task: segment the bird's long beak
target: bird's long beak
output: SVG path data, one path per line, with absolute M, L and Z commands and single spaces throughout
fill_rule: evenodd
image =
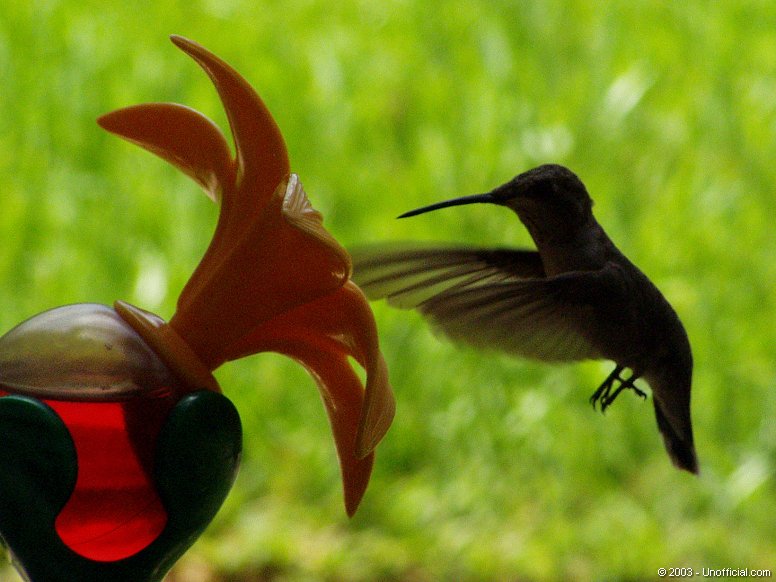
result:
M 423 207 L 403 213 L 397 218 L 403 218 L 410 217 L 439 209 L 454 206 L 478 203 L 499 203 L 498 199 L 491 193 L 484 193 L 464 196 L 440 202 Z

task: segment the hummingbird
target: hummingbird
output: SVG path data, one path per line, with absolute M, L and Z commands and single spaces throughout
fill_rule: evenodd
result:
M 353 252 L 354 280 L 371 300 L 384 299 L 396 307 L 417 310 L 443 335 L 455 341 L 546 362 L 566 362 L 593 359 L 612 360 L 616 366 L 588 400 L 603 413 L 625 389 L 645 399 L 647 394 L 633 383 L 642 377 L 651 388 L 657 425 L 672 463 L 678 468 L 698 474 L 698 462 L 694 446 L 690 409 L 693 361 L 689 339 L 676 312 L 651 280 L 617 248 L 593 215 L 593 202 L 580 178 L 565 166 L 549 164 L 530 169 L 491 191 L 447 200 L 401 214 L 400 219 L 454 206 L 482 203 L 504 206 L 515 212 L 533 239 L 537 250 L 456 246 L 367 247 Z

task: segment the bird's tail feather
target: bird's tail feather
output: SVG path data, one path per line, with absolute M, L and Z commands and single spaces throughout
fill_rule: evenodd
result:
M 669 421 L 662 409 L 661 405 L 658 399 L 653 399 L 658 427 L 662 436 L 666 449 L 673 463 L 677 468 L 685 470 L 695 474 L 699 473 L 698 463 L 693 441 L 692 429 L 690 428 L 687 434 L 681 435 L 677 432 Z

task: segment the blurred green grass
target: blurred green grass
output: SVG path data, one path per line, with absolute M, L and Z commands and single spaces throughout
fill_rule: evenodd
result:
M 317 2 L 254 3 L 240 0 L 100 2 L 10 1 L 0 5 L 0 168 L 3 210 L 0 214 L 0 330 L 47 308 L 72 302 L 127 300 L 168 317 L 213 228 L 217 211 L 192 183 L 164 163 L 100 131 L 93 119 L 116 107 L 150 101 L 181 101 L 225 123 L 216 95 L 203 73 L 165 39 L 173 32 L 199 41 L 234 65 L 260 92 L 285 134 L 293 165 L 331 232 L 347 245 L 410 239 L 525 245 L 531 241 L 513 216 L 494 208 L 474 208 L 405 221 L 392 220 L 400 212 L 432 201 L 491 188 L 530 166 L 551 161 L 567 164 L 583 178 L 596 202 L 596 215 L 615 241 L 663 289 L 687 326 L 696 358 L 693 411 L 702 475 L 698 480 L 672 469 L 661 446 L 650 406 L 625 396 L 604 417 L 591 411 L 586 399 L 609 369 L 600 363 L 550 368 L 439 343 L 416 315 L 374 305 L 398 403 L 397 420 L 379 451 L 373 482 L 355 519 L 345 519 L 332 440 L 313 382 L 292 362 L 270 354 L 225 366 L 217 376 L 241 412 L 246 436 L 244 462 L 238 482 L 217 519 L 171 575 L 171 581 L 230 580 L 645 579 L 662 566 L 776 568 L 773 522 L 776 511 L 776 241 L 771 224 L 776 214 L 776 9 L 768 2 L 686 3 L 551 1 Z

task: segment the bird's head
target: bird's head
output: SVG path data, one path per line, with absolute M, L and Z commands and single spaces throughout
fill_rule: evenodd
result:
M 408 217 L 447 207 L 478 203 L 487 203 L 505 206 L 515 211 L 531 233 L 537 243 L 543 240 L 572 237 L 579 228 L 587 225 L 592 218 L 592 201 L 584 185 L 578 177 L 566 167 L 554 164 L 546 164 L 532 169 L 518 175 L 508 182 L 487 193 L 465 196 L 437 203 L 404 213 L 399 218 Z

